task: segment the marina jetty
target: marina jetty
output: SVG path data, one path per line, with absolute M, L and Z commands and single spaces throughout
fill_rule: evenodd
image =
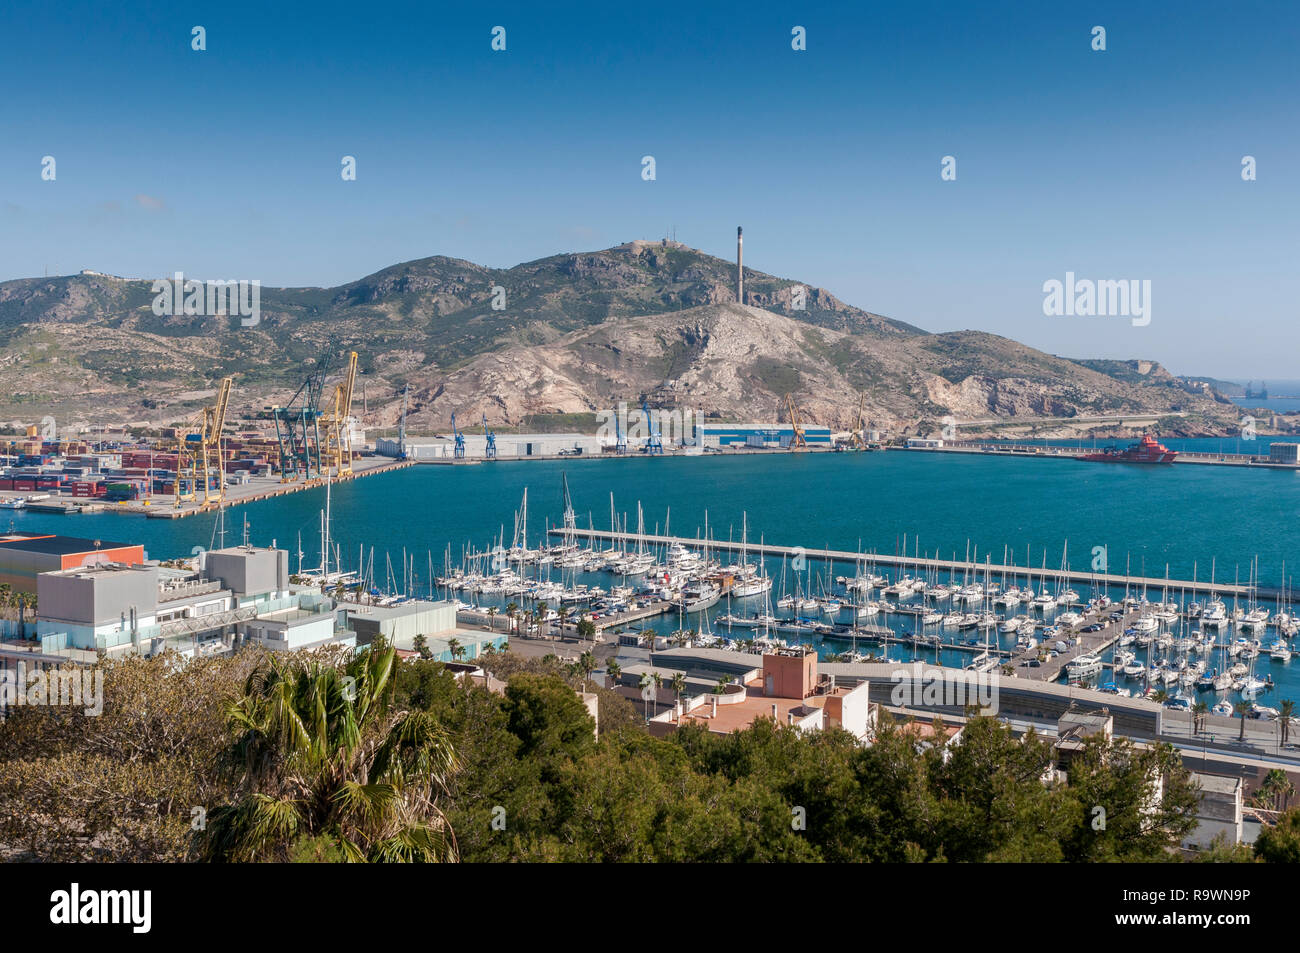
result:
M 710 551 L 746 552 L 767 557 L 789 557 L 848 563 L 868 562 L 876 565 L 959 574 L 966 571 L 976 571 L 1011 577 L 1031 576 L 1054 581 L 1098 585 L 1162 588 L 1198 593 L 1248 597 L 1252 590 L 1248 585 L 1083 571 L 1006 565 L 984 561 L 945 559 L 912 555 L 889 555 L 796 546 L 784 546 L 762 543 L 709 540 L 707 546 Z M 557 528 L 550 531 L 555 536 L 571 535 L 582 539 L 601 540 L 659 546 L 679 545 L 701 549 L 706 545 L 701 539 L 578 528 Z M 1262 595 L 1265 590 L 1257 588 L 1256 595 Z

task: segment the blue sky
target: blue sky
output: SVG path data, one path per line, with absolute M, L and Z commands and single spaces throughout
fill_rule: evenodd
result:
M 1292 3 L 765 3 L 695 4 L 656 2 L 552 5 L 318 4 L 309 12 L 241 3 L 6 4 L 0 28 L 0 279 L 92 269 L 138 278 L 167 274 L 258 279 L 269 285 L 337 285 L 396 262 L 442 253 L 496 266 L 666 234 L 719 256 L 733 256 L 735 225 L 744 224 L 751 267 L 824 286 L 848 302 L 934 330 L 983 328 L 1065 356 L 1154 357 L 1180 373 L 1293 378 L 1300 345 L 1300 122 L 1300 6 Z M 1042 283 L 1070 272 L 1093 279 L 1151 279 L 1151 324 L 1136 328 L 1125 318 L 1044 317 Z M 1241 181 L 1241 156 L 1257 158 L 1258 181 Z M 357 181 L 340 179 L 341 156 L 357 157 Z M 790 50 L 792 26 L 807 27 L 807 51 Z M 489 49 L 494 25 L 507 28 L 507 52 Z M 956 156 L 957 180 L 940 181 L 942 156 Z M 190 50 L 192 26 L 207 28 L 207 51 Z M 655 155 L 658 179 L 642 181 L 640 158 Z M 1091 50 L 1092 26 L 1107 28 L 1107 51 Z M 42 156 L 56 157 L 57 180 L 41 181 Z

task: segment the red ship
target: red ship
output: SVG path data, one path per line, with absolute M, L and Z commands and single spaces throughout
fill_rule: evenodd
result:
M 1079 455 L 1077 459 L 1088 461 L 1120 463 L 1134 463 L 1149 464 L 1172 463 L 1177 454 L 1158 442 L 1149 435 L 1144 435 L 1141 440 L 1125 449 L 1108 448 L 1100 452 Z

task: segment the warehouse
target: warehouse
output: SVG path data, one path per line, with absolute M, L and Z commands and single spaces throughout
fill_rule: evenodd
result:
M 794 436 L 793 428 L 788 424 L 738 423 L 734 424 L 706 423 L 701 428 L 703 446 L 769 448 L 788 448 Z M 829 427 L 806 425 L 803 429 L 805 441 L 810 447 L 831 445 L 831 431 Z
M 530 457 L 565 456 L 600 456 L 602 441 L 598 436 L 573 433 L 533 434 L 495 434 L 497 458 L 501 459 L 525 459 Z M 455 443 L 453 438 L 406 438 L 406 458 L 419 462 L 449 461 L 455 458 Z M 486 438 L 481 434 L 464 434 L 465 459 L 480 460 L 486 458 Z M 376 442 L 376 452 L 382 456 L 399 456 L 399 445 L 397 439 L 379 438 Z
M 8 585 L 13 592 L 37 593 L 37 574 L 105 563 L 141 565 L 145 558 L 143 546 L 55 535 L 16 534 L 0 536 L 0 584 Z

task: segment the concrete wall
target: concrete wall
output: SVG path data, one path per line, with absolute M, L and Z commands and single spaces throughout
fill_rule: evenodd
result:
M 56 571 L 62 568 L 60 556 L 20 550 L 7 550 L 0 547 L 0 584 L 10 585 L 12 591 L 34 593 L 38 591 L 37 577 L 39 573 Z
M 860 739 L 867 737 L 875 728 L 875 710 L 871 704 L 869 687 L 865 682 L 843 695 L 834 695 L 826 698 L 825 707 L 827 720 L 830 724 L 837 725 Z
M 454 602 L 418 602 L 396 607 L 347 607 L 348 627 L 356 632 L 359 644 L 369 644 L 381 635 L 397 648 L 412 649 L 415 636 L 422 635 L 431 638 L 456 628 L 456 615 Z
M 763 655 L 763 669 L 764 693 L 770 697 L 793 698 L 803 699 L 812 693 L 816 656 L 812 654 L 801 656 L 771 655 Z
M 335 638 L 334 613 L 324 613 L 286 621 L 273 619 L 257 620 L 246 624 L 245 636 L 273 651 L 291 651 L 309 646 L 322 644 Z
M 1183 846 L 1198 849 L 1207 849 L 1218 834 L 1225 834 L 1229 844 L 1241 843 L 1243 835 L 1243 788 L 1240 779 L 1194 773 L 1192 778 L 1201 785 L 1197 813 L 1198 825 L 1183 842 Z
M 130 611 L 134 606 L 139 624 L 151 623 L 156 612 L 158 589 L 158 571 L 156 567 L 113 568 L 41 574 L 38 578 L 38 601 L 40 618 L 46 622 L 65 622 L 76 625 L 100 626 L 119 622 L 124 615 L 129 625 Z
M 210 580 L 218 581 L 237 596 L 284 591 L 288 589 L 288 553 L 284 550 L 259 549 L 247 550 L 241 547 L 211 551 L 205 554 L 205 576 Z

